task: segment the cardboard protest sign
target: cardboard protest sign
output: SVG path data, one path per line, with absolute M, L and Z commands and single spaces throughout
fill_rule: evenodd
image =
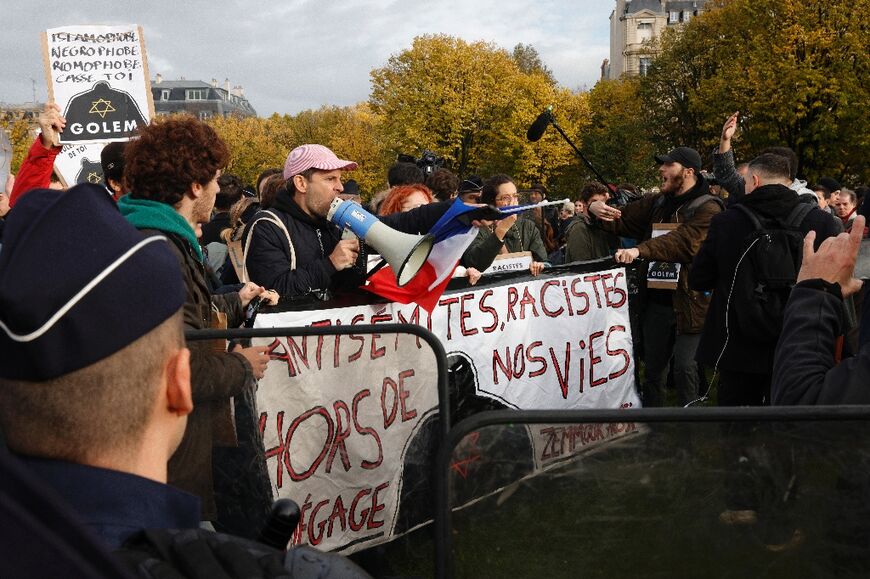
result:
M 681 267 L 681 264 L 661 261 L 652 261 L 648 264 L 647 281 L 647 287 L 655 289 L 664 289 L 675 290 L 677 289 Z M 653 223 L 652 238 L 656 238 L 669 233 L 678 227 L 680 224 L 664 223 Z
M 55 159 L 55 170 L 65 187 L 71 187 L 77 184 L 86 183 L 98 184 L 103 183 L 103 170 L 100 162 L 102 149 L 105 147 L 105 143 L 77 143 L 64 145 L 61 151 Z
M 270 342 L 272 362 L 258 389 L 258 405 L 275 496 L 291 496 L 303 506 L 303 524 L 298 539 L 324 548 L 349 552 L 384 541 L 427 520 L 401 516 L 412 500 L 401 500 L 409 483 L 409 463 L 432 451 L 421 441 L 427 429 L 421 418 L 436 412 L 434 363 L 415 337 L 360 336 L 353 338 L 308 338 L 307 342 L 278 339 Z M 256 327 L 317 326 L 393 323 L 409 323 L 425 326 L 442 340 L 452 372 L 470 377 L 451 405 L 473 408 L 555 409 L 640 407 L 634 387 L 634 364 L 624 269 L 611 270 L 532 279 L 445 293 L 431 315 L 415 304 L 378 304 L 317 310 L 259 314 Z M 529 466 L 545 466 L 555 447 L 544 432 L 523 443 L 530 457 Z M 574 446 L 584 446 L 582 433 L 576 436 Z M 605 441 L 620 434 L 615 432 L 594 441 Z M 374 529 L 367 526 L 374 511 Z M 349 463 L 339 463 L 345 452 Z
M 532 261 L 532 254 L 528 251 L 497 255 L 493 262 L 486 270 L 482 272 L 482 275 L 488 275 L 496 273 L 517 272 L 529 271 Z
M 43 48 L 50 101 L 57 103 L 68 122 L 61 136 L 61 143 L 102 142 L 128 139 L 138 127 L 149 123 L 154 114 L 142 29 L 134 25 L 110 26 L 71 26 L 49 29 L 43 35 Z

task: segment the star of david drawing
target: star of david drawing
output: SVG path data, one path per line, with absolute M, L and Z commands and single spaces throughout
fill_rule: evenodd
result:
M 112 106 L 112 102 L 101 98 L 95 101 L 92 101 L 92 106 L 90 110 L 89 109 L 89 114 L 98 114 L 104 119 L 107 113 L 114 112 L 117 110 Z
M 98 183 L 102 180 L 97 172 L 90 172 L 87 177 L 87 181 L 90 183 Z

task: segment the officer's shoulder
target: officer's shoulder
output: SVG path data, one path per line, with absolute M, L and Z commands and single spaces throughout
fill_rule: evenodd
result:
M 131 537 L 114 555 L 135 575 L 141 577 L 165 577 L 167 568 L 179 571 L 187 577 L 186 569 L 193 567 L 199 570 L 222 570 L 226 578 L 293 578 L 316 577 L 324 579 L 361 579 L 369 577 L 367 573 L 344 557 L 335 554 L 318 551 L 309 547 L 298 547 L 288 551 L 279 550 L 257 542 L 229 535 L 198 529 L 177 529 L 173 530 L 143 530 Z

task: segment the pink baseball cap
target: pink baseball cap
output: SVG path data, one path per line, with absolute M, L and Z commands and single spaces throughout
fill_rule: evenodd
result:
M 327 147 L 317 144 L 305 144 L 293 149 L 286 159 L 283 172 L 283 178 L 288 179 L 305 171 L 312 168 L 329 171 L 338 169 L 347 170 L 355 170 L 358 165 L 354 162 L 340 159 Z

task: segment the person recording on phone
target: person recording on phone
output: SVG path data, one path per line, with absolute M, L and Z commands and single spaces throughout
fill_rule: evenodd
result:
M 854 277 L 856 263 L 866 222 L 864 216 L 857 216 L 850 232 L 827 238 L 814 252 L 815 232 L 811 232 L 805 237 L 802 263 L 795 286 L 790 295 L 785 312 L 782 332 L 776 350 L 773 369 L 772 398 L 774 405 L 805 405 L 870 404 L 870 344 L 863 342 L 857 354 L 837 363 L 835 357 L 837 339 L 847 327 L 844 299 L 856 294 L 865 282 Z

